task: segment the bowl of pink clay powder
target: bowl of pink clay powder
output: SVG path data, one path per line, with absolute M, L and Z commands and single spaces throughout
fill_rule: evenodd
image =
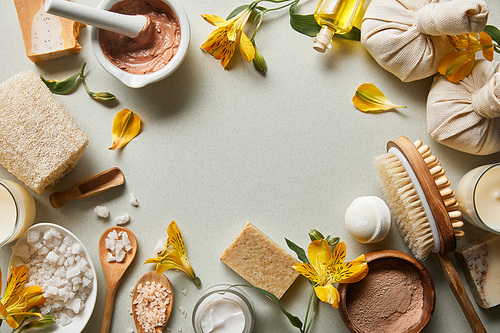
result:
M 103 0 L 98 7 L 99 8 L 127 15 L 143 15 L 147 17 L 147 23 L 137 37 L 132 38 L 113 32 L 91 27 L 91 43 L 95 56 L 104 69 L 127 86 L 134 88 L 139 88 L 161 80 L 172 74 L 181 64 L 186 56 L 190 41 L 190 26 L 188 17 L 184 9 L 178 0 Z
M 351 332 L 360 333 L 376 332 L 395 333 L 412 333 L 421 332 L 431 319 L 435 306 L 435 289 L 431 278 L 424 266 L 412 257 L 402 252 L 391 250 L 368 252 L 365 256 L 368 263 L 369 271 L 365 278 L 358 282 L 350 284 L 339 284 L 340 302 L 339 310 L 344 323 Z

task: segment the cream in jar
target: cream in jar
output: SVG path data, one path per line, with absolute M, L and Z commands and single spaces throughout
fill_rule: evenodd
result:
M 253 314 L 253 310 L 250 302 L 240 289 L 226 285 L 220 285 L 209 288 L 204 292 L 195 306 L 192 319 L 194 331 L 198 333 L 251 333 L 254 321 Z
M 104 55 L 112 64 L 129 73 L 136 74 L 147 74 L 155 72 L 165 67 L 174 56 L 179 47 L 181 36 L 179 20 L 174 12 L 166 3 L 161 0 L 123 0 L 113 5 L 110 10 L 118 13 L 132 15 L 145 15 L 148 19 L 148 23 L 136 38 L 132 38 L 112 32 L 104 30 L 99 30 L 99 37 L 100 45 Z
M 459 208 L 469 222 L 480 228 L 496 233 L 500 234 L 500 163 L 481 166 L 474 169 L 463 176 L 458 185 L 456 191 L 456 196 L 459 203 Z
M 34 199 L 24 187 L 14 182 L 8 180 L 0 179 L 0 247 L 18 238 L 34 221 L 36 211 Z

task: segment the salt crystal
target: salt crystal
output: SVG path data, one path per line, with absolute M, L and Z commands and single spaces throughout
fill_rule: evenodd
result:
M 110 233 L 108 233 L 107 237 L 110 239 L 115 240 L 119 238 L 119 236 L 117 232 L 115 232 L 117 231 L 113 229 Z
M 179 310 L 182 314 L 184 317 L 185 319 L 187 316 L 187 311 L 183 306 L 179 306 Z
M 185 297 L 187 294 L 187 290 L 186 289 L 182 289 L 181 292 Z
M 82 279 L 82 286 L 85 287 L 89 286 L 92 282 L 93 281 L 84 276 Z
M 126 331 L 126 333 L 134 333 L 134 329 L 132 328 L 127 328 Z
M 44 231 L 43 238 L 45 240 L 49 240 L 49 241 L 53 239 L 53 236 L 51 232 L 50 231 L 46 231 L 45 233 Z
M 80 244 L 78 243 L 76 243 L 71 246 L 71 253 L 74 254 L 78 254 L 82 252 L 83 250 Z
M 59 255 L 58 255 L 53 251 L 51 251 L 47 254 L 46 259 L 47 261 L 52 264 L 56 264 L 57 263 L 59 259 Z
M 58 288 L 53 286 L 48 286 L 50 287 L 46 288 L 45 293 L 48 295 L 58 295 L 59 291 L 59 289 Z
M 166 252 L 166 248 L 164 242 L 162 240 L 158 240 L 156 245 L 154 249 L 154 250 L 157 255 L 157 256 L 161 256 Z
M 61 234 L 54 228 L 52 226 L 49 230 L 49 232 L 53 237 L 57 238 L 61 238 Z
M 126 252 L 122 250 L 118 250 L 116 253 L 116 261 L 118 262 L 122 262 L 124 259 L 126 255 Z
M 109 212 L 107 208 L 108 207 L 97 205 L 94 209 L 95 214 L 99 217 L 103 218 L 107 218 L 109 216 Z
M 134 207 L 138 207 L 138 202 L 136 197 L 132 192 L 130 195 L 130 204 Z
M 107 262 L 114 262 L 116 259 L 114 255 L 112 253 L 108 252 L 107 257 Z
M 121 225 L 125 224 L 129 222 L 130 218 L 128 214 L 124 214 L 124 215 L 116 217 L 114 221 L 116 225 Z
M 17 256 L 22 257 L 20 258 L 26 259 L 30 258 L 31 254 L 29 245 L 25 245 L 19 246 L 16 245 L 12 247 L 13 253 Z
M 37 242 L 40 238 L 40 232 L 39 232 L 35 230 L 29 230 L 27 234 L 27 242 L 30 246 L 31 245 Z
M 69 279 L 74 277 L 80 274 L 81 272 L 79 268 L 77 267 L 70 267 L 66 272 L 66 279 Z
M 55 321 L 63 326 L 65 326 L 71 323 L 72 322 L 72 318 L 66 314 L 64 313 L 62 313 L 58 319 Z

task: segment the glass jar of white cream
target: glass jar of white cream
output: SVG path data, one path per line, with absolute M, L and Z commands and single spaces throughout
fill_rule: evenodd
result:
M 195 333 L 252 333 L 254 322 L 254 314 L 252 306 L 248 298 L 239 288 L 228 285 L 216 285 L 204 291 L 194 308 L 192 318 L 192 322 Z
M 36 211 L 34 200 L 26 188 L 14 182 L 0 178 L 0 247 L 16 239 L 23 234 L 25 230 L 31 226 L 34 220 Z

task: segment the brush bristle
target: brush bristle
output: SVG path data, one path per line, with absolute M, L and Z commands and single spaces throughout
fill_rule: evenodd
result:
M 375 157 L 375 164 L 382 186 L 383 191 L 393 216 L 402 235 L 409 248 L 416 258 L 420 260 L 424 260 L 434 248 L 434 241 L 430 224 L 416 190 L 408 174 L 403 165 L 395 155 L 390 153 Z

